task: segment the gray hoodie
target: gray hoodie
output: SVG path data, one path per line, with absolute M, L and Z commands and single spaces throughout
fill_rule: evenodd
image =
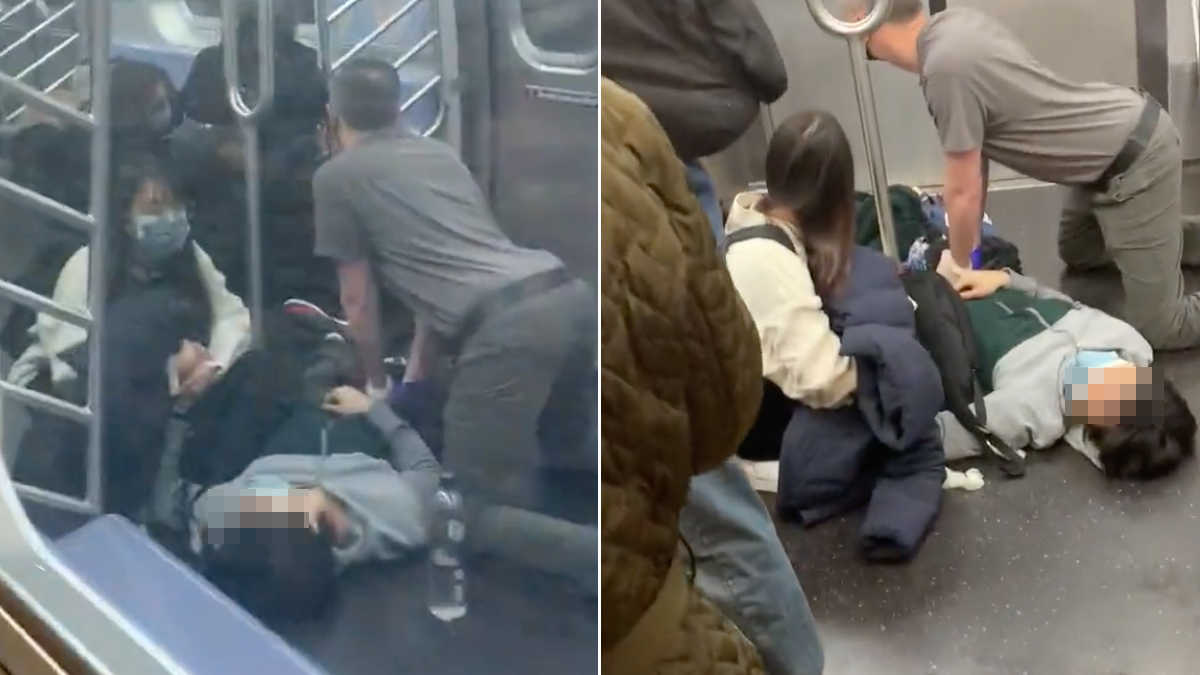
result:
M 325 456 L 280 454 L 262 457 L 252 463 L 233 481 L 207 489 L 193 504 L 195 522 L 208 528 L 224 527 L 230 511 L 251 484 L 265 478 L 280 479 L 292 486 L 319 486 L 344 504 L 351 523 L 351 541 L 345 546 L 334 550 L 341 567 L 369 560 L 388 560 L 401 557 L 407 552 L 425 545 L 427 534 L 426 508 L 438 485 L 440 466 L 417 432 L 382 403 L 376 401 L 367 415 L 389 441 L 392 451 L 391 463 L 359 453 L 335 454 Z
M 1150 344 L 1131 326 L 1101 311 L 1078 303 L 1062 293 L 1039 285 L 1031 278 L 1011 273 L 1011 288 L 1039 298 L 1054 298 L 1072 303 L 1074 308 L 1043 332 L 1016 346 L 999 360 L 993 372 L 994 390 L 985 397 L 988 428 L 1013 448 L 1045 449 L 1062 440 L 1100 467 L 1098 452 L 1084 437 L 1083 427 L 1079 425 L 1068 427 L 1064 394 L 1065 368 L 1080 350 L 1110 350 L 1118 352 L 1125 360 L 1139 366 L 1150 366 L 1154 355 Z M 947 411 L 938 416 L 947 461 L 979 455 L 979 446 L 975 438 Z

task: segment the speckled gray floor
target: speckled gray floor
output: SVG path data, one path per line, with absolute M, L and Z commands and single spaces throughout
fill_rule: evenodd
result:
M 1026 478 L 1006 482 L 987 469 L 988 483 L 979 493 L 948 493 L 940 519 L 917 559 L 902 568 L 866 565 L 857 558 L 854 545 L 858 517 L 853 516 L 807 531 L 785 524 L 779 529 L 817 618 L 827 654 L 826 675 L 1195 675 L 1200 672 L 1200 468 L 1194 462 L 1169 480 L 1139 485 L 1109 483 L 1077 453 L 1063 449 L 1033 456 Z M 1020 246 L 1027 272 L 1058 283 L 1061 269 L 1054 247 L 1058 194 L 1052 189 L 991 194 L 987 209 L 1003 232 Z M 1168 375 L 1200 412 L 1200 354 L 1162 356 Z M 1115 279 L 1067 280 L 1060 285 L 1082 299 L 1107 309 L 1119 302 L 1120 286 Z

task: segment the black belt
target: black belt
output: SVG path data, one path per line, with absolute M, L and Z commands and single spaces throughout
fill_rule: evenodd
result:
M 533 297 L 565 285 L 575 278 L 564 268 L 559 267 L 554 269 L 539 273 L 511 283 L 496 290 L 475 303 L 468 312 L 461 325 L 456 336 L 450 341 L 451 353 L 457 353 L 469 338 L 490 318 Z
M 1099 178 L 1088 186 L 1093 191 L 1102 192 L 1106 191 L 1111 180 L 1127 172 L 1139 158 L 1146 148 L 1157 127 L 1162 110 L 1158 102 L 1150 95 L 1143 93 L 1145 104 L 1136 124 L 1125 144 Z

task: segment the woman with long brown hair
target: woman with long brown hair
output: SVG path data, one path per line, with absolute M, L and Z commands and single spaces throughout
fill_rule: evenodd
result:
M 780 125 L 770 141 L 765 164 L 767 194 L 745 193 L 736 196 L 725 228 L 731 239 L 726 261 L 732 279 L 758 330 L 763 356 L 763 376 L 789 399 L 817 408 L 837 407 L 851 402 L 857 381 L 854 360 L 841 355 L 841 344 L 822 308 L 837 296 L 846 278 L 854 245 L 854 164 L 849 141 L 837 120 L 829 113 L 817 111 L 794 114 Z M 737 240 L 736 232 L 763 225 L 779 228 L 792 243 L 792 250 L 767 236 Z

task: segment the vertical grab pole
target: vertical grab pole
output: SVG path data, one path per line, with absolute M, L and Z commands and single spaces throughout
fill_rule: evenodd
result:
M 332 31 L 328 6 L 328 0 L 314 0 L 314 18 L 316 26 L 318 49 L 321 67 L 327 82 L 333 71 Z
M 252 108 L 245 103 L 241 81 L 237 34 L 239 21 L 238 12 L 239 0 L 222 0 L 222 32 L 224 71 L 230 105 L 242 128 L 246 159 L 244 168 L 247 193 L 248 261 L 250 276 L 251 313 L 253 344 L 261 345 L 264 296 L 262 269 L 262 210 L 261 149 L 259 145 L 258 121 L 270 108 L 273 101 L 275 84 L 273 0 L 257 0 L 258 12 L 257 40 L 258 58 L 258 92 Z
M 866 45 L 867 36 L 884 23 L 890 10 L 891 0 L 877 0 L 869 13 L 859 21 L 847 22 L 835 17 L 822 0 L 807 0 L 808 8 L 818 26 L 827 33 L 845 39 L 848 45 L 858 108 L 861 120 L 867 161 L 880 229 L 880 237 L 884 253 L 899 261 L 900 254 L 896 240 L 894 220 L 888 196 L 888 187 L 881 135 L 868 63 Z
M 89 368 L 87 387 L 88 406 L 92 413 L 89 437 L 85 495 L 85 501 L 94 506 L 98 512 L 103 512 L 103 431 L 105 423 L 104 404 L 102 393 L 105 370 L 103 339 L 105 328 L 105 305 L 107 293 L 108 230 L 113 224 L 109 222 L 109 185 L 111 166 L 111 98 L 110 94 L 111 8 L 109 0 L 88 0 L 86 9 L 89 13 L 91 28 L 90 44 L 91 56 L 91 106 L 94 123 L 91 144 L 90 211 L 95 224 L 89 248 L 89 309 L 92 319 L 91 337 L 88 348 Z

